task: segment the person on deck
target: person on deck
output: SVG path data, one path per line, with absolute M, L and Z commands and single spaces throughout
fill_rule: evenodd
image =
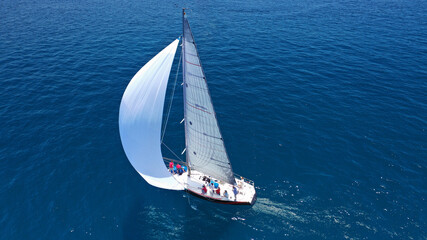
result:
M 216 189 L 216 192 L 219 196 L 220 194 L 220 187 L 219 187 Z
M 181 175 L 183 172 L 181 165 L 178 163 L 176 166 L 178 174 Z
M 209 185 L 209 186 L 213 191 L 214 189 L 214 181 L 215 180 L 211 179 Z
M 205 194 L 207 193 L 207 189 L 205 185 L 203 185 L 202 189 L 202 193 Z
M 214 186 L 212 182 L 209 184 L 209 186 L 211 190 L 211 194 L 215 193 L 214 192 Z
M 242 188 L 244 181 L 243 177 L 239 177 L 241 178 L 239 182 L 238 180 L 238 187 L 241 188 Z
M 224 193 L 224 197 L 229 198 L 229 196 L 227 190 L 225 190 Z
M 169 164 L 169 168 L 171 173 L 173 173 L 174 168 L 173 170 L 174 167 L 174 164 L 172 160 Z
M 234 186 L 233 185 L 233 189 L 234 197 L 235 195 L 234 201 L 236 201 L 236 199 L 238 192 L 237 188 Z

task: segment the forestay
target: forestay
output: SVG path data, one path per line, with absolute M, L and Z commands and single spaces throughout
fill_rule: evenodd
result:
M 167 84 L 173 60 L 175 55 L 179 40 L 177 39 L 159 53 L 140 69 L 127 86 L 121 101 L 119 117 L 119 125 L 122 144 L 125 152 L 129 160 L 133 166 L 144 179 L 151 185 L 161 188 L 175 190 L 184 190 L 183 186 L 178 183 L 167 170 L 162 157 L 161 148 L 161 132 L 163 109 Z
M 231 184 L 235 183 L 234 176 L 230 162 L 227 155 L 222 136 L 220 132 L 207 84 L 190 27 L 186 18 L 184 16 L 183 23 L 183 70 L 184 92 L 184 104 L 185 126 L 187 159 L 190 169 L 194 169 L 218 179 Z

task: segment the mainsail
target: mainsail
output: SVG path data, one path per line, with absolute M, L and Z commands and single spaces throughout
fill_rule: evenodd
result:
M 183 20 L 183 42 L 182 46 L 183 56 L 182 60 L 183 66 L 184 100 L 185 131 L 186 141 L 186 158 L 190 168 L 231 184 L 235 183 L 234 175 L 224 144 L 222 136 L 220 132 L 208 87 L 198 54 L 194 40 L 188 21 L 184 15 Z
M 185 188 L 176 181 L 174 177 L 168 172 L 163 160 L 161 150 L 161 132 L 163 109 L 167 84 L 173 60 L 175 55 L 179 40 L 177 39 L 159 53 L 140 69 L 127 86 L 121 101 L 119 117 L 119 126 L 121 139 L 124 150 L 129 160 L 133 166 L 144 179 L 151 185 L 161 188 L 175 190 L 182 190 Z

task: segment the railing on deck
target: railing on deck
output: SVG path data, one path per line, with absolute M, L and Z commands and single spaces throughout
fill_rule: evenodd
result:
M 175 163 L 176 162 L 180 163 L 182 165 L 187 166 L 187 163 L 183 161 L 173 159 L 169 158 L 163 157 L 164 162 L 168 165 L 166 166 L 169 167 L 169 164 L 171 161 Z
M 248 183 L 253 186 L 254 186 L 254 181 L 251 180 L 243 177 L 244 176 L 237 175 L 239 174 L 234 173 L 235 177 L 239 179 L 243 179 L 246 183 Z
M 187 165 L 187 163 L 183 161 L 173 159 L 169 158 L 163 157 L 164 161 L 167 165 L 167 167 L 169 166 L 169 162 L 173 161 L 174 163 L 176 162 L 181 164 L 182 165 L 188 166 Z M 244 176 L 237 175 L 239 174 L 234 173 L 234 176 L 239 179 L 243 179 L 245 182 L 250 184 L 250 185 L 254 186 L 254 181 L 251 180 L 243 177 Z

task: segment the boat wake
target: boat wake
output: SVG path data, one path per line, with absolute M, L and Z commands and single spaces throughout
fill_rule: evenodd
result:
M 198 210 L 197 205 L 193 204 L 190 203 L 190 207 L 194 210 L 197 211 Z
M 291 220 L 301 222 L 306 222 L 305 218 L 297 214 L 298 210 L 297 208 L 286 205 L 282 203 L 275 202 L 267 198 L 258 198 L 256 203 L 252 208 L 252 210 L 258 213 L 261 213 L 277 217 L 283 219 Z

